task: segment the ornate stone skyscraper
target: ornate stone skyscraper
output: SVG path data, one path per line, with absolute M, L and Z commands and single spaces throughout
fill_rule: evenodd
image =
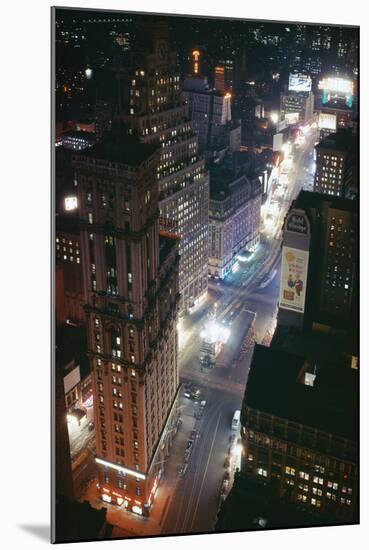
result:
M 74 156 L 75 180 L 78 190 L 78 199 L 81 227 L 81 242 L 89 357 L 92 370 L 96 437 L 96 459 L 99 469 L 99 483 L 101 498 L 107 502 L 113 502 L 140 514 L 148 513 L 162 474 L 163 463 L 175 429 L 177 417 L 178 377 L 176 319 L 179 299 L 177 237 L 159 235 L 159 223 L 157 169 L 159 158 L 156 145 L 141 144 L 135 139 L 107 141 Z

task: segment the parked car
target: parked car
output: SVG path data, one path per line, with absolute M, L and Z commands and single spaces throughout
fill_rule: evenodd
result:
M 193 445 L 193 440 L 189 440 L 187 443 L 186 447 L 186 451 L 190 451 L 191 452 Z
M 230 469 L 227 468 L 227 469 L 224 474 L 223 478 L 223 482 L 225 480 L 228 480 L 229 482 L 230 476 Z
M 227 454 L 225 458 L 224 464 L 224 468 L 229 468 L 231 463 L 230 460 L 230 456 Z
M 89 422 L 88 427 L 88 431 L 91 431 L 89 432 L 93 431 L 95 426 L 94 421 L 90 421 L 92 422 Z
M 221 491 L 223 493 L 224 493 L 228 490 L 229 482 L 228 480 L 223 480 Z
M 184 462 L 187 463 L 188 463 L 190 456 L 191 453 L 189 453 L 191 452 L 186 450 L 184 456 Z
M 188 467 L 188 463 L 187 465 L 186 463 L 182 465 L 179 470 L 179 476 L 182 477 L 186 474 Z
M 200 399 L 202 394 L 200 389 L 196 387 L 193 387 L 191 390 L 191 397 L 198 400 Z
M 185 387 L 184 396 L 191 399 L 198 400 L 201 398 L 201 390 L 196 386 L 192 384 L 190 385 L 186 385 Z

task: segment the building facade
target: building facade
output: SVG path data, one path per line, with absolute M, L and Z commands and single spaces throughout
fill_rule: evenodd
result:
M 210 89 L 206 79 L 194 78 L 187 78 L 184 83 L 182 94 L 183 99 L 188 107 L 188 113 L 192 122 L 193 128 L 198 133 L 198 142 L 199 152 L 204 155 L 207 150 L 218 148 L 218 149 L 225 148 L 227 140 L 229 127 L 232 119 L 231 110 L 231 94 L 222 90 L 221 92 L 219 85 L 217 89 Z
M 81 247 L 77 216 L 77 207 L 71 211 L 66 209 L 66 204 L 77 203 L 77 199 L 75 189 L 73 195 L 69 195 L 63 200 L 57 201 L 62 205 L 59 209 L 56 221 L 56 228 L 55 247 L 56 251 L 55 274 L 56 298 L 56 316 L 57 324 L 61 325 L 65 323 L 74 325 L 84 323 L 85 317 L 83 308 L 84 304 L 83 279 L 81 257 Z
M 77 182 L 81 233 L 82 260 L 89 355 L 92 374 L 96 439 L 96 461 L 98 466 L 100 495 L 103 500 L 121 505 L 140 515 L 148 513 L 163 471 L 163 464 L 174 432 L 177 415 L 178 377 L 176 320 L 178 305 L 178 265 L 177 238 L 159 237 L 159 223 L 157 169 L 159 159 L 154 147 L 130 140 L 104 143 L 74 157 L 75 178 Z
M 214 168 L 211 172 L 211 188 L 209 214 L 209 275 L 214 277 L 223 279 L 231 270 L 236 261 L 238 253 L 247 250 L 253 250 L 260 241 L 260 214 L 262 193 L 259 178 L 249 181 L 245 175 L 236 176 L 227 170 Z
M 332 134 L 321 141 L 316 145 L 316 170 L 314 184 L 314 191 L 330 195 L 344 197 L 346 189 L 350 186 L 353 175 L 353 133 L 348 129 L 344 129 Z
M 355 522 L 357 508 L 357 428 L 355 424 L 356 380 L 358 372 L 348 366 L 337 363 L 331 365 L 312 362 L 288 353 L 257 345 L 255 349 L 241 415 L 241 433 L 244 449 L 241 469 L 252 478 L 260 479 L 271 485 L 279 495 L 287 498 L 302 510 L 319 512 L 334 522 Z
M 296 92 L 290 91 L 285 93 L 281 93 L 280 102 L 280 113 L 283 118 L 287 118 L 286 115 L 298 113 L 298 121 L 305 123 L 311 122 L 312 120 L 314 109 L 314 94 L 311 92 Z
M 207 254 L 209 181 L 204 162 L 199 155 L 198 138 L 187 115 L 187 109 L 181 98 L 181 88 L 175 53 L 171 48 L 167 27 L 158 25 L 155 29 L 146 30 L 147 42 L 137 46 L 139 53 L 139 63 L 132 59 L 128 68 L 122 67 L 116 72 L 120 89 L 120 105 L 117 119 L 122 127 L 131 135 L 136 135 L 143 143 L 156 143 L 160 148 L 160 160 L 157 170 L 157 178 L 159 185 L 160 228 L 180 237 L 179 250 L 180 254 L 179 283 L 181 298 L 180 308 L 182 312 L 191 307 L 207 293 Z
M 286 326 L 311 326 L 315 324 L 326 324 L 330 326 L 351 328 L 357 312 L 357 205 L 355 200 L 346 199 L 310 192 L 302 191 L 293 204 L 286 219 L 283 231 L 283 240 L 281 286 L 278 319 L 279 323 Z M 300 280 L 296 288 L 296 276 Z M 288 280 L 291 273 L 291 282 Z
M 94 132 L 78 130 L 73 130 L 63 133 L 62 135 L 60 144 L 67 149 L 71 149 L 76 151 L 83 150 L 92 146 L 96 143 L 96 140 Z

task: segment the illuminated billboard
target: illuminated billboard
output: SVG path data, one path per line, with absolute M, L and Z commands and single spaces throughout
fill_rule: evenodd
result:
M 299 74 L 294 74 L 290 73 L 289 78 L 289 86 L 288 90 L 290 91 L 303 92 L 309 92 L 311 91 L 312 83 L 311 77 L 307 75 Z
M 344 95 L 353 95 L 353 81 L 348 79 L 344 79 L 339 77 L 329 77 L 324 79 L 320 82 L 320 86 L 324 90 L 337 93 Z
M 335 132 L 337 128 L 337 117 L 335 114 L 321 113 L 319 115 L 318 125 L 320 129 L 324 129 L 329 130 Z
M 283 140 L 283 135 L 282 133 L 278 133 L 273 136 L 273 151 L 280 151 L 282 150 Z
M 285 246 L 283 246 L 282 253 L 282 263 L 280 289 L 280 296 L 279 303 L 280 307 L 289 310 L 303 313 L 305 308 L 305 303 L 308 263 L 309 253 L 306 251 Z
M 285 116 L 285 120 L 287 125 L 290 125 L 297 124 L 299 119 L 299 113 L 297 112 L 295 113 L 286 113 Z
M 322 80 L 319 84 L 319 88 L 323 90 L 322 100 L 323 106 L 332 103 L 337 103 L 338 100 L 344 100 L 345 106 L 351 108 L 353 104 L 353 81 L 349 79 L 346 79 L 338 77 L 329 77 Z

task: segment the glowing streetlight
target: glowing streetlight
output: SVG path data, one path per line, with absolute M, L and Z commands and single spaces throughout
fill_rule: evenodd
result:
M 276 112 L 272 112 L 270 115 L 270 120 L 271 120 L 273 124 L 277 124 L 279 120 L 279 114 Z
M 78 201 L 76 196 L 69 196 L 71 197 L 66 197 L 64 202 L 65 206 L 65 210 L 69 211 L 74 210 L 78 207 Z

